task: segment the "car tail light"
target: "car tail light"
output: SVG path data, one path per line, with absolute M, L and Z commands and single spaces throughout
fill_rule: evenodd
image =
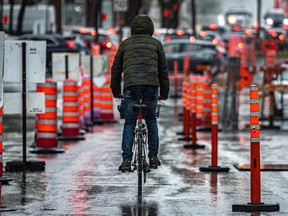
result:
M 250 29 L 246 29 L 245 32 L 245 34 L 250 35 L 254 34 L 252 33 L 254 32 Z
M 176 33 L 178 36 L 181 36 L 185 34 L 184 30 L 177 30 Z
M 204 31 L 202 31 L 198 34 L 200 34 L 200 36 L 204 37 L 208 36 L 208 33 Z
M 213 45 L 214 44 L 219 44 L 219 40 L 215 38 L 212 40 Z
M 71 41 L 70 41 L 66 42 L 66 43 L 69 49 L 70 48 L 72 49 L 75 48 L 75 43 Z
M 106 48 L 110 49 L 112 47 L 112 43 L 110 42 L 103 42 L 103 44 L 102 45 Z
M 79 31 L 79 33 L 84 34 L 88 34 L 89 33 L 89 29 L 85 28 L 80 28 Z
M 268 32 L 272 37 L 277 37 L 277 34 L 275 30 L 273 29 L 269 29 Z
M 9 23 L 9 19 L 8 15 L 4 15 L 2 19 L 3 26 L 4 25 L 8 25 Z
M 241 31 L 242 30 L 241 26 L 233 26 L 233 31 Z
M 243 49 L 244 48 L 244 44 L 241 42 L 239 43 L 238 44 L 238 48 Z
M 209 27 L 209 29 L 214 30 L 216 30 L 218 28 L 216 24 L 210 24 Z
M 170 41 L 171 40 L 171 36 L 165 36 L 165 41 Z
M 219 56 L 217 57 L 220 57 L 224 55 L 222 52 L 216 52 L 218 53 L 214 53 L 213 56 L 215 57 Z
M 190 41 L 193 42 L 197 39 L 193 36 L 190 36 Z
M 282 34 L 279 35 L 279 40 L 283 41 L 285 38 L 286 37 Z
M 97 34 L 97 33 L 94 29 L 91 33 L 92 36 L 96 36 Z

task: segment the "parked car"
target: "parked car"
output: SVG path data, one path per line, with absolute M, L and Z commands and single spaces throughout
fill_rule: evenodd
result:
M 59 52 L 70 52 L 81 53 L 81 47 L 77 45 L 74 41 L 68 39 L 61 35 L 53 34 L 39 35 L 29 34 L 25 34 L 18 37 L 18 40 L 25 40 L 42 41 L 46 41 L 47 50 L 46 51 L 46 67 L 47 71 L 46 72 L 47 76 L 51 76 L 52 74 L 52 53 Z
M 182 29 L 166 29 L 166 31 L 163 31 L 162 35 L 163 41 L 167 41 L 179 39 L 188 39 L 192 40 L 193 37 L 195 39 L 193 35 L 193 31 L 190 29 L 184 28 L 180 28 Z M 154 33 L 155 35 L 155 32 Z
M 163 42 L 163 46 L 166 56 L 170 73 L 172 73 L 174 69 L 174 62 L 177 61 L 178 63 L 178 68 L 180 73 L 183 72 L 183 62 L 186 55 L 190 56 L 189 57 L 190 67 L 190 71 L 197 73 L 202 73 L 204 70 L 198 67 L 202 65 L 215 66 L 219 66 L 226 63 L 226 51 L 220 47 L 208 41 L 198 40 L 192 41 L 183 39 L 179 40 L 175 40 L 167 41 L 168 42 Z
M 198 38 L 202 40 L 209 41 L 216 45 L 218 45 L 222 47 L 224 49 L 226 49 L 226 43 L 224 41 L 217 33 L 209 31 L 201 31 L 197 37 Z
M 288 24 L 288 20 L 285 16 L 285 14 L 283 10 L 281 9 L 269 9 L 271 10 L 267 11 L 266 12 L 264 15 L 264 24 L 269 26 L 270 27 L 282 27 L 284 23 L 286 25 Z

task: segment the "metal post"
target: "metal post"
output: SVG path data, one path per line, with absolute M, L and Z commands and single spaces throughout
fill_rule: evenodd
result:
M 69 67 L 68 64 L 69 66 L 68 62 L 69 58 L 68 60 L 68 55 L 65 55 L 65 79 L 68 79 L 69 77 L 69 71 L 68 73 L 69 69 Z
M 257 36 L 258 40 L 260 38 L 261 24 L 261 5 L 262 1 L 261 0 L 257 0 L 257 21 L 258 27 L 257 32 Z
M 94 56 L 90 55 L 90 105 L 91 119 L 92 125 L 94 121 L 94 96 L 93 81 L 93 69 L 94 71 L 93 64 L 93 57 Z
M 26 172 L 26 167 L 27 169 L 26 162 L 26 134 L 27 130 L 26 125 L 26 43 L 24 42 L 22 42 L 22 126 L 23 144 L 23 171 Z
M 193 32 L 192 33 L 195 38 L 196 36 L 196 13 L 195 0 L 191 0 L 191 16 L 192 14 L 191 20 L 192 18 L 191 22 L 192 26 L 191 27 Z

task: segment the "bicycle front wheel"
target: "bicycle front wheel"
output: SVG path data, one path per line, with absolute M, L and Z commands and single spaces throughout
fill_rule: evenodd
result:
M 142 154 L 142 145 L 143 145 L 142 141 L 142 137 L 140 134 L 137 140 L 138 144 L 138 203 L 141 203 L 142 201 L 142 187 L 143 179 L 142 175 L 143 177 L 144 165 L 144 161 L 143 163 L 144 158 Z

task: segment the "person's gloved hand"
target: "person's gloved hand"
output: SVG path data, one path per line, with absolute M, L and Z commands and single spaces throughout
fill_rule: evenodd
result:
M 158 96 L 158 100 L 167 100 L 167 97 L 162 96 Z
M 116 95 L 113 95 L 114 98 L 124 98 L 124 95 L 120 93 Z

